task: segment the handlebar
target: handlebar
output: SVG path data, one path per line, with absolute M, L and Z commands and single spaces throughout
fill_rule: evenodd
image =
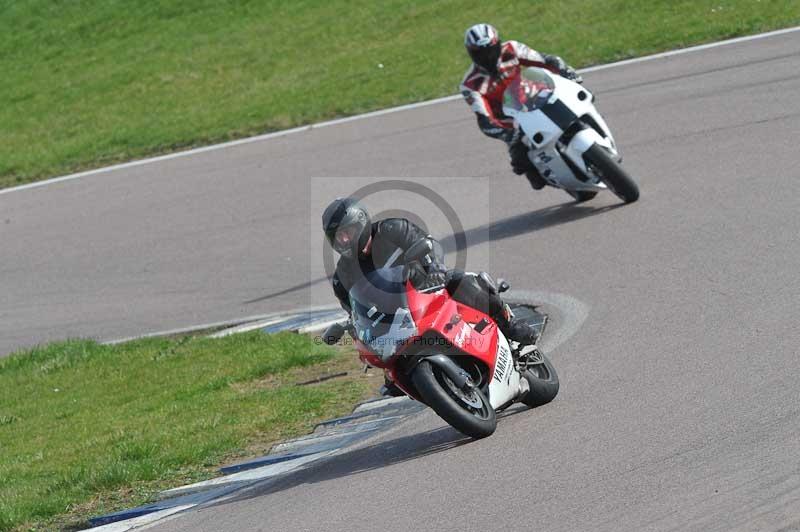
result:
M 344 322 L 335 323 L 329 326 L 322 335 L 322 341 L 328 345 L 334 345 L 341 339 L 345 332 L 352 328 L 350 321 L 349 320 Z

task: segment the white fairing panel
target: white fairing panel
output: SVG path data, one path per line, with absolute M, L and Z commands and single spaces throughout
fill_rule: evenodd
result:
M 594 129 L 586 129 L 576 134 L 570 142 L 565 151 L 565 156 L 569 157 L 571 161 L 587 175 L 590 176 L 590 182 L 593 184 L 602 184 L 599 180 L 589 172 L 582 155 L 595 143 L 599 144 L 603 146 L 609 147 L 609 142 L 598 134 Z
M 489 400 L 492 407 L 497 408 L 506 404 L 513 400 L 518 396 L 520 387 L 520 376 L 515 367 L 511 354 L 511 350 L 507 340 L 502 333 L 498 331 L 498 340 L 497 355 L 494 373 L 489 384 Z
M 598 179 L 590 177 L 588 182 L 578 178 L 557 149 L 557 144 L 564 131 L 541 109 L 527 110 L 504 106 L 504 113 L 514 118 L 530 142 L 529 157 L 539 172 L 550 185 L 569 190 L 602 190 L 607 187 Z M 548 100 L 549 104 L 557 104 L 570 110 L 566 113 L 579 117 L 590 117 L 603 133 L 591 128 L 582 131 L 574 136 L 564 151 L 564 155 L 586 175 L 591 175 L 587 170 L 582 155 L 593 143 L 601 144 L 614 155 L 618 155 L 614 139 L 606 123 L 594 106 L 592 94 L 581 85 L 556 75 L 550 76 L 554 84 L 552 95 Z

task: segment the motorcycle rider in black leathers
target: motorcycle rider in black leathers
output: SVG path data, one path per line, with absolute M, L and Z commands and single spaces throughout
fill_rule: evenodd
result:
M 515 341 L 521 344 L 535 344 L 536 330 L 524 321 L 515 319 L 508 306 L 502 301 L 491 278 L 478 276 L 458 270 L 447 270 L 444 265 L 444 259 L 441 247 L 432 237 L 410 221 L 400 218 L 391 218 L 372 222 L 366 209 L 354 198 L 337 198 L 325 210 L 322 216 L 322 225 L 327 239 L 335 251 L 341 255 L 332 278 L 333 291 L 344 309 L 350 313 L 349 290 L 366 273 L 382 267 L 402 264 L 410 267 L 410 279 L 414 287 L 419 290 L 440 286 L 445 287 L 454 299 L 488 314 L 492 318 L 509 341 Z M 435 243 L 434 251 L 424 260 L 406 264 L 403 260 L 403 253 L 421 239 L 428 239 Z

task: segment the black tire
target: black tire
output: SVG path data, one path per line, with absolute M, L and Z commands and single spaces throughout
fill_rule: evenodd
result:
M 543 363 L 531 366 L 525 371 L 524 376 L 528 382 L 530 390 L 521 401 L 528 406 L 534 408 L 551 402 L 556 396 L 559 390 L 559 381 L 557 373 L 554 367 L 547 357 L 543 355 Z
M 417 366 L 411 375 L 412 381 L 423 400 L 445 421 L 461 433 L 476 439 L 489 436 L 495 431 L 497 422 L 495 411 L 484 394 L 480 390 L 476 389 L 472 392 L 481 400 L 482 409 L 474 409 L 457 397 L 448 387 L 445 381 L 445 372 L 434 364 L 423 360 Z
M 605 149 L 597 144 L 593 144 L 583 155 L 584 159 L 588 165 L 593 167 L 601 179 L 609 188 L 616 195 L 626 203 L 631 203 L 636 201 L 639 197 L 639 189 L 637 185 L 627 173 L 610 155 Z
M 580 203 L 588 201 L 594 198 L 597 194 L 597 192 L 591 191 L 574 191 L 566 190 L 567 193 L 574 198 L 577 203 Z

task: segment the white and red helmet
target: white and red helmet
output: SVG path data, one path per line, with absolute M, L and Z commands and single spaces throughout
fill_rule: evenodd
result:
M 490 72 L 496 72 L 502 46 L 497 29 L 489 24 L 482 23 L 471 26 L 465 33 L 465 46 L 473 62 L 478 66 Z

